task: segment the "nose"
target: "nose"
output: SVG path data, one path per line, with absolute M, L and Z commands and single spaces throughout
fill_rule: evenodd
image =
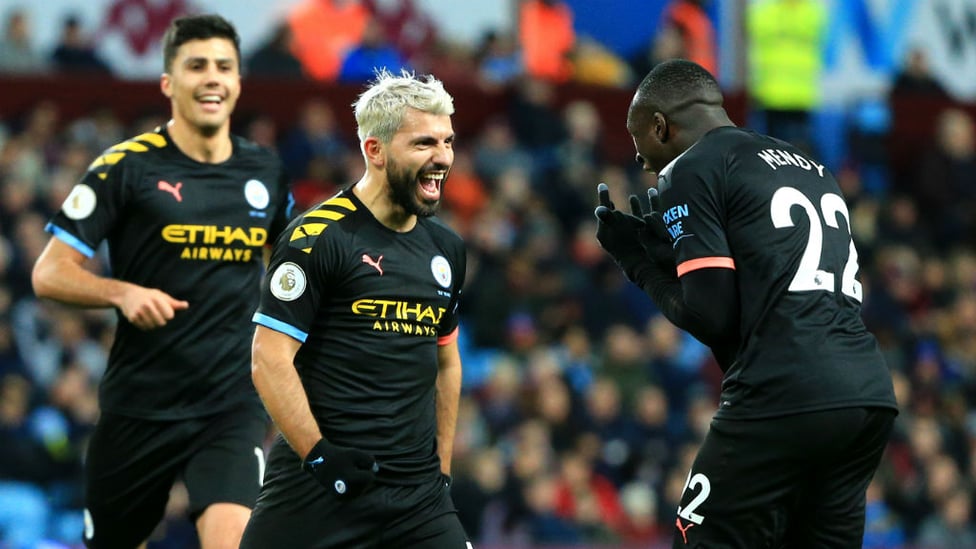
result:
M 433 154 L 432 161 L 435 165 L 439 165 L 444 167 L 448 167 L 453 163 L 454 153 L 453 149 L 448 143 L 441 143 L 433 148 Z
M 639 166 L 641 170 L 646 171 L 651 171 L 645 159 L 638 153 L 635 157 L 635 161 Z

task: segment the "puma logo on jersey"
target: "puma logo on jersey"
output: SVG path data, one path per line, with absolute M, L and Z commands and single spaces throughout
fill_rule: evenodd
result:
M 374 261 L 368 254 L 363 254 L 362 258 L 362 262 L 371 266 L 375 268 L 379 273 L 381 277 L 383 274 L 383 270 L 380 265 L 381 260 L 383 259 L 383 255 L 378 256 L 378 258 Z
M 182 187 L 182 182 L 177 182 L 175 186 L 161 179 L 158 183 L 157 188 L 162 191 L 167 192 L 173 195 L 177 202 L 182 202 L 182 199 L 180 191 Z
M 691 522 L 685 527 L 683 527 L 682 523 L 680 518 L 676 518 L 676 525 L 677 529 L 681 532 L 682 537 L 685 544 L 688 544 L 687 533 L 688 530 L 696 524 Z

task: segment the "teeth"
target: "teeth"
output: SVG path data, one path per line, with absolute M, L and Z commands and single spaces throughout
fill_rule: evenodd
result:
M 438 173 L 434 174 L 426 174 L 422 177 L 425 179 L 429 179 L 432 180 L 439 181 L 443 180 L 445 174 L 443 173 Z
M 220 96 L 211 95 L 208 95 L 200 97 L 200 100 L 204 102 L 221 102 L 221 100 Z

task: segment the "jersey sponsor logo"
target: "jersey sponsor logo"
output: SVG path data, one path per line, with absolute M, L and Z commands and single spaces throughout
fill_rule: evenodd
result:
M 671 207 L 663 213 L 662 218 L 672 239 L 675 243 L 681 238 L 688 236 L 694 236 L 684 234 L 683 223 L 681 219 L 689 216 L 689 206 L 686 204 L 682 204 Z
M 157 184 L 157 189 L 171 194 L 175 198 L 177 202 L 182 202 L 181 190 L 182 186 L 182 182 L 178 182 L 174 185 L 167 182 L 168 181 L 160 180 Z
M 292 262 L 285 262 L 276 268 L 269 280 L 270 290 L 273 296 L 282 301 L 292 301 L 300 297 L 304 292 L 307 282 L 306 276 L 301 267 Z
M 815 169 L 820 177 L 824 177 L 824 170 L 825 166 L 817 163 L 797 153 L 794 153 L 780 149 L 775 149 L 769 148 L 757 152 L 757 156 L 763 160 L 774 170 L 783 167 L 791 166 L 810 171 Z
M 249 205 L 256 209 L 261 210 L 266 208 L 270 201 L 270 196 L 266 186 L 261 181 L 254 179 L 246 181 L 244 188 L 244 195 Z
M 251 248 L 259 248 L 267 242 L 267 230 L 260 227 L 237 227 L 227 226 L 170 224 L 161 229 L 161 236 L 165 241 L 176 244 L 191 244 L 182 250 L 179 258 L 186 260 L 250 262 L 255 256 Z
M 378 259 L 374 260 L 368 255 L 363 253 L 362 258 L 363 263 L 371 266 L 377 270 L 382 277 L 383 273 L 383 270 L 380 265 L 380 263 L 384 256 L 379 254 Z
M 352 303 L 351 312 L 355 315 L 376 318 L 373 324 L 373 329 L 377 331 L 386 331 L 411 335 L 419 335 L 429 337 L 437 337 L 437 329 L 446 310 L 445 308 L 396 300 L 372 299 L 361 299 Z
M 431 271 L 436 282 L 444 288 L 449 288 L 452 281 L 452 271 L 449 263 L 445 257 L 438 255 L 431 259 Z
M 97 198 L 93 189 L 87 185 L 83 184 L 76 184 L 66 199 L 62 206 L 62 210 L 69 219 L 78 220 L 84 219 L 91 215 L 95 208 L 97 203 Z

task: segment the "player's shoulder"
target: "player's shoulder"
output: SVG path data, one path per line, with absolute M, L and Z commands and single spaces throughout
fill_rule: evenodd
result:
M 418 218 L 418 222 L 430 232 L 435 241 L 458 245 L 463 245 L 462 237 L 443 221 L 443 220 L 436 216 Z
M 361 212 L 363 208 L 360 204 L 343 191 L 311 207 L 293 218 L 284 232 L 281 238 L 287 238 L 287 245 L 309 253 L 320 240 L 332 238 L 341 238 L 341 235 L 350 232 L 350 225 L 359 223 L 362 218 Z
M 130 164 L 144 162 L 152 162 L 164 150 L 172 144 L 165 132 L 157 127 L 154 131 L 143 133 L 109 147 L 93 160 L 88 168 L 88 172 L 94 174 L 104 181 L 112 170 L 124 164 Z
M 237 134 L 231 134 L 231 139 L 234 145 L 235 153 L 246 159 L 252 159 L 261 162 L 271 162 L 276 164 L 280 164 L 280 160 L 278 155 L 273 149 L 266 147 Z

